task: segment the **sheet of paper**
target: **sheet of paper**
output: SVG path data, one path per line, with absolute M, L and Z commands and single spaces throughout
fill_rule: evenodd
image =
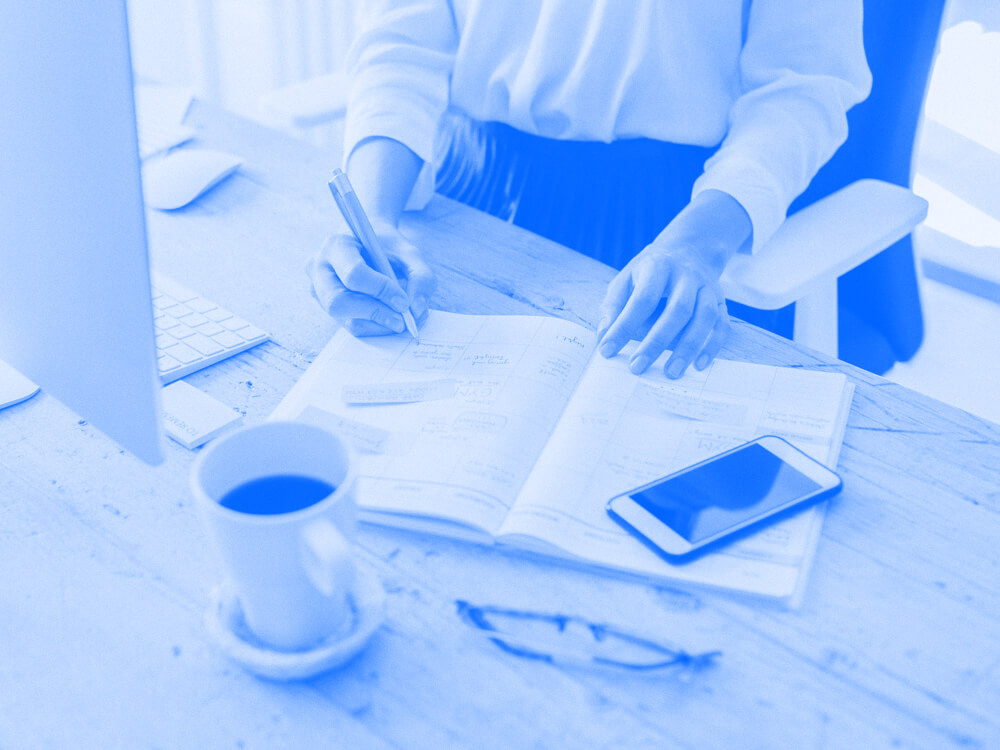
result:
M 717 360 L 704 372 L 691 371 L 676 382 L 662 375 L 662 358 L 639 379 L 628 375 L 626 365 L 634 344 L 612 361 L 595 355 L 501 530 L 501 534 L 538 536 L 572 556 L 613 567 L 703 584 L 739 589 L 772 596 L 792 596 L 811 558 L 823 510 L 818 505 L 718 552 L 685 565 L 670 565 L 629 535 L 607 516 L 605 505 L 611 497 L 764 434 L 780 435 L 823 463 L 835 460 L 836 436 L 845 382 L 845 376 Z
M 431 311 L 416 342 L 406 335 L 357 339 L 340 330 L 271 417 L 315 419 L 347 434 L 367 447 L 360 459 L 358 502 L 362 511 L 431 516 L 469 525 L 492 534 L 497 530 L 568 401 L 593 348 L 594 334 L 579 326 L 553 318 L 517 316 L 467 316 Z M 343 403 L 345 385 L 364 384 L 373 392 L 385 386 L 454 380 L 452 397 L 432 401 L 354 406 Z

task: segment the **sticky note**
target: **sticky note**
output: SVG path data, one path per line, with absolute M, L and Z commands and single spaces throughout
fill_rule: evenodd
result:
M 207 442 L 233 426 L 241 423 L 242 417 L 238 412 L 198 389 L 182 381 L 175 381 L 161 390 L 164 425 L 168 436 L 189 449 L 193 449 Z
M 342 398 L 345 404 L 355 405 L 366 404 L 384 404 L 421 402 L 453 397 L 457 389 L 457 381 L 453 379 L 439 379 L 427 381 L 382 383 L 366 385 L 345 385 L 342 390 Z
M 747 411 L 747 405 L 738 403 L 719 400 L 702 396 L 694 396 L 641 382 L 637 387 L 634 395 L 636 408 L 643 411 L 647 410 L 655 413 L 659 411 L 683 417 L 688 419 L 735 426 L 742 423 Z

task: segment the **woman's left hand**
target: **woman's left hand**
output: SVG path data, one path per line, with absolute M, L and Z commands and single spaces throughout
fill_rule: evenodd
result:
M 628 365 L 635 374 L 642 373 L 666 349 L 673 349 L 664 369 L 669 378 L 679 378 L 693 361 L 697 369 L 703 370 L 719 352 L 729 330 L 729 319 L 719 281 L 722 269 L 714 267 L 696 247 L 687 243 L 670 244 L 654 242 L 634 257 L 610 284 L 602 308 L 602 320 L 598 332 L 604 334 L 599 349 L 604 357 L 614 356 L 633 338 L 641 341 Z
M 664 369 L 667 377 L 678 379 L 693 361 L 698 370 L 704 370 L 721 349 L 729 330 L 729 319 L 719 281 L 728 259 L 742 247 L 752 235 L 752 225 L 745 209 L 729 194 L 716 190 L 707 190 L 698 194 L 656 239 L 631 260 L 609 285 L 602 307 L 599 352 L 606 357 L 615 356 L 632 338 L 640 342 L 628 365 L 635 374 L 643 373 L 664 350 L 673 349 Z

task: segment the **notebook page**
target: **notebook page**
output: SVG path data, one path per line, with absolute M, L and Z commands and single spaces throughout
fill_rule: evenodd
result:
M 474 527 L 492 535 L 500 525 L 565 406 L 595 345 L 594 334 L 575 324 L 553 318 L 521 316 L 472 316 L 430 311 L 417 343 L 406 334 L 358 339 L 341 329 L 273 414 L 271 418 L 301 419 L 327 426 L 352 442 L 361 464 L 356 500 L 365 518 L 399 524 L 400 516 L 427 516 Z M 434 400 L 405 403 L 348 405 L 343 393 L 394 391 L 420 392 L 411 385 L 421 381 L 451 382 L 452 396 L 442 398 L 437 388 Z M 398 389 L 382 387 L 394 383 L 407 385 Z
M 570 556 L 602 565 L 650 575 L 780 597 L 791 597 L 811 558 L 823 512 L 819 505 L 741 540 L 728 548 L 684 565 L 671 565 L 641 544 L 607 516 L 605 505 L 611 497 L 764 434 L 778 434 L 824 464 L 836 455 L 846 377 L 841 375 L 718 360 L 704 372 L 689 371 L 680 381 L 670 381 L 662 375 L 662 358 L 638 379 L 626 370 L 631 347 L 611 361 L 595 355 L 501 530 L 501 535 L 539 537 Z

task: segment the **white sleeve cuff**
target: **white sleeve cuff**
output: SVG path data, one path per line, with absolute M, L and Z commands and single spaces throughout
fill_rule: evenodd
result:
M 440 118 L 447 101 L 447 78 L 438 83 L 437 90 L 427 88 L 425 81 L 420 80 L 420 75 L 404 69 L 382 69 L 375 67 L 362 71 L 353 82 L 345 124 L 344 147 L 345 165 L 352 151 L 364 140 L 374 137 L 390 138 L 406 146 L 423 161 L 419 175 L 406 207 L 409 211 L 423 208 L 433 195 L 435 182 L 435 148 Z M 396 79 L 391 83 L 385 79 L 390 75 Z
M 693 187 L 692 198 L 707 190 L 718 190 L 732 196 L 744 209 L 750 218 L 752 229 L 751 253 L 756 253 L 773 235 L 784 221 L 786 209 L 781 188 L 768 178 L 767 173 L 751 159 L 732 155 L 724 155 L 720 152 L 706 163 L 706 170 L 696 181 Z
M 416 137 L 414 130 L 397 115 L 381 115 L 368 118 L 349 117 L 345 126 L 343 168 L 346 172 L 347 163 L 352 152 L 362 141 L 375 137 L 383 137 L 392 139 L 404 145 L 416 154 L 423 162 L 416 181 L 404 209 L 408 211 L 415 210 L 422 210 L 430 200 L 435 190 L 436 168 L 433 155 L 434 147 L 434 135 L 430 136 L 430 147 L 424 138 Z

